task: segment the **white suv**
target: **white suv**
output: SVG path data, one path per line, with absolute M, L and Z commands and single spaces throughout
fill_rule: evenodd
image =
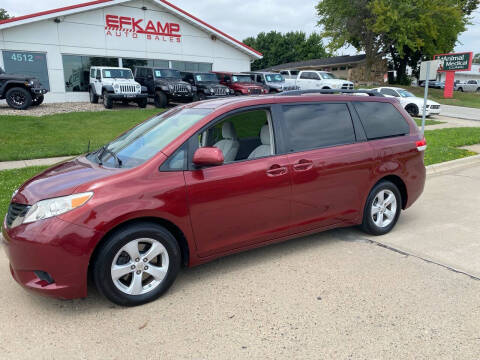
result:
M 127 68 L 111 67 L 90 67 L 90 79 L 89 90 L 91 103 L 98 103 L 100 96 L 106 109 L 112 109 L 114 101 L 122 101 L 124 104 L 133 101 L 137 103 L 139 107 L 144 108 L 147 106 L 148 97 L 147 90 L 134 80 L 133 74 L 131 70 Z

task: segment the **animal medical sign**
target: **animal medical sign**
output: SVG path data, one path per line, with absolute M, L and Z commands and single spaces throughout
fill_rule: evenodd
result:
M 181 42 L 180 25 L 177 23 L 156 21 L 149 19 L 140 19 L 132 17 L 107 14 L 105 18 L 105 30 L 107 36 L 116 37 L 120 37 L 136 39 L 140 38 L 150 40 L 177 42 Z
M 460 53 L 446 54 L 434 55 L 434 60 L 442 60 L 443 62 L 440 67 L 439 71 L 467 71 L 471 70 L 471 67 L 473 54 L 471 51 L 466 53 Z

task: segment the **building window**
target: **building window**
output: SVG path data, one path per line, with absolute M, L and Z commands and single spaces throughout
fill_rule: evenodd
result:
M 169 68 L 169 62 L 168 60 L 138 59 L 131 59 L 123 58 L 122 61 L 123 67 L 128 68 L 130 68 L 133 72 L 135 66 L 144 66 L 162 68 Z
M 212 71 L 212 64 L 210 63 L 202 63 L 188 62 L 176 61 L 172 61 L 172 68 L 182 71 L 195 71 L 208 72 Z
M 118 67 L 118 58 L 91 57 L 87 56 L 69 55 L 64 55 L 62 56 L 64 71 L 65 87 L 67 92 L 84 92 L 88 91 L 89 81 L 89 72 L 91 66 L 105 66 Z
M 34 77 L 38 79 L 42 85 L 48 90 L 50 90 L 48 73 L 46 55 L 45 53 L 41 53 L 18 51 L 7 51 L 3 50 L 3 60 L 6 73 L 13 74 L 20 74 Z
M 348 68 L 346 66 L 342 66 L 338 69 L 342 70 L 346 70 Z

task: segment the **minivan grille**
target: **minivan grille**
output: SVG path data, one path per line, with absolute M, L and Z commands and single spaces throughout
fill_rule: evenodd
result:
M 342 85 L 342 89 L 353 90 L 354 87 L 353 84 L 345 83 L 343 84 Z
M 219 87 L 218 88 L 214 88 L 215 94 L 217 96 L 226 96 L 228 94 L 228 90 L 227 88 Z
M 249 93 L 255 95 L 259 95 L 261 94 L 261 90 L 259 89 L 251 89 L 250 88 Z
M 175 84 L 174 87 L 174 92 L 187 93 L 189 92 L 188 87 L 186 85 L 182 84 Z
M 11 203 L 9 207 L 6 219 L 7 227 L 11 227 L 14 221 L 18 218 L 23 218 L 27 213 L 31 206 L 22 204 L 15 203 Z
M 123 93 L 135 93 L 136 91 L 136 87 L 133 85 L 120 85 L 120 92 Z

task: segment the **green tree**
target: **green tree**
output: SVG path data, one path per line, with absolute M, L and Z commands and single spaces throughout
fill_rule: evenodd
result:
M 267 33 L 263 32 L 254 37 L 249 37 L 243 41 L 245 44 L 263 53 L 263 58 L 252 63 L 252 70 L 256 70 L 263 69 L 285 63 L 313 59 L 326 57 L 330 55 L 326 51 L 322 41 L 322 37 L 318 34 L 314 33 L 308 36 L 303 32 L 289 32 L 284 34 L 274 31 Z
M 397 76 L 402 82 L 406 77 L 406 70 L 408 65 L 417 70 L 419 61 L 425 58 L 430 58 L 433 54 L 451 51 L 454 47 L 459 34 L 464 31 L 469 20 L 469 16 L 478 6 L 478 0 L 327 0 L 323 0 L 315 7 L 320 18 L 319 25 L 323 26 L 323 35 L 329 38 L 329 49 L 337 50 L 346 45 L 351 45 L 359 51 L 364 51 L 367 56 L 367 71 L 370 75 L 371 66 L 378 56 L 391 55 L 393 67 L 397 72 Z
M 0 20 L 2 20 L 9 19 L 10 17 L 10 16 L 6 10 L 2 8 L 0 8 Z
M 322 0 L 316 7 L 317 13 L 320 18 L 318 24 L 323 27 L 322 36 L 329 38 L 328 49 L 331 51 L 335 51 L 347 45 L 351 45 L 358 51 L 366 52 L 366 66 L 367 80 L 370 81 L 372 68 L 373 65 L 381 55 L 382 46 L 381 39 L 376 32 L 374 32 L 371 25 L 376 21 L 370 9 L 369 5 L 373 0 Z
M 407 65 L 413 69 L 414 75 L 418 75 L 418 62 L 423 59 L 431 59 L 434 54 L 453 51 L 459 34 L 465 31 L 468 19 L 463 10 L 463 1 L 453 0 L 405 0 L 401 1 L 389 0 L 373 0 L 369 7 L 374 15 L 375 20 L 371 26 L 372 30 L 378 34 L 382 40 L 383 49 L 390 54 L 399 82 L 405 82 Z

